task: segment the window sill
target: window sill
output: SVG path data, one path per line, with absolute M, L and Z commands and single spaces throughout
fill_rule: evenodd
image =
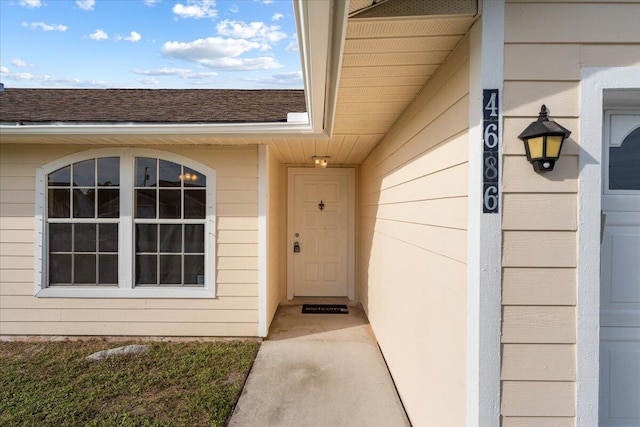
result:
M 211 299 L 216 298 L 214 290 L 209 288 L 152 288 L 136 288 L 132 289 L 112 288 L 68 288 L 48 288 L 36 290 L 35 296 L 39 298 L 138 298 L 191 299 Z

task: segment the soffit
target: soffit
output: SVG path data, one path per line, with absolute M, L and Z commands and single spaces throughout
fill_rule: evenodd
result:
M 361 163 L 383 137 L 465 35 L 475 20 L 475 16 L 446 16 L 370 18 L 359 18 L 355 15 L 349 18 L 343 56 L 332 139 L 346 143 L 340 137 L 363 139 L 370 143 L 370 150 L 360 150 L 349 159 Z M 341 158 L 331 159 L 330 164 L 340 164 Z M 328 155 L 319 151 L 316 155 Z

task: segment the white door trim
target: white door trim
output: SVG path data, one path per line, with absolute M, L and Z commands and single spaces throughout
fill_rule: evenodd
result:
M 294 176 L 299 175 L 346 175 L 348 179 L 348 258 L 347 262 L 348 282 L 348 300 L 355 300 L 355 205 L 356 201 L 355 194 L 355 169 L 351 168 L 288 168 L 287 230 L 287 299 L 291 301 L 294 297 L 293 278 L 293 259 L 294 231 Z
M 577 303 L 577 370 L 576 417 L 577 427 L 594 426 L 598 424 L 599 395 L 599 346 L 600 300 L 600 223 L 602 180 L 602 144 L 604 111 L 603 96 L 604 89 L 625 89 L 640 88 L 640 67 L 599 68 L 582 68 L 580 115 L 580 152 L 578 196 L 578 234 Z

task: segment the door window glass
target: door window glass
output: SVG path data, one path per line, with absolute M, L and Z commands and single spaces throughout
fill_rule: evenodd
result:
M 625 138 L 620 147 L 609 147 L 609 189 L 614 190 L 640 190 L 640 127 L 634 130 Z

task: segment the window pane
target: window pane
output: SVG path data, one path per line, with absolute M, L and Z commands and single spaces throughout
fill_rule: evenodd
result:
M 206 196 L 206 192 L 203 190 L 184 190 L 184 202 L 185 206 L 184 219 L 201 219 L 205 218 Z
M 74 224 L 74 252 L 96 252 L 96 224 Z
M 136 195 L 135 218 L 156 218 L 156 190 L 135 190 Z
M 182 284 L 181 275 L 181 255 L 160 255 L 160 284 Z
M 107 158 L 98 158 L 98 186 L 119 186 L 119 173 L 120 159 L 117 157 L 111 157 Z
M 49 285 L 64 284 L 71 284 L 71 255 L 51 254 L 49 258 Z
M 180 190 L 159 190 L 159 218 L 181 218 L 181 209 Z
M 107 255 L 99 254 L 99 284 L 110 284 L 114 285 L 118 283 L 118 255 Z
M 74 218 L 95 218 L 95 189 L 74 189 L 73 192 L 74 199 L 73 202 L 73 206 Z
M 637 128 L 626 137 L 620 147 L 613 147 L 609 148 L 609 188 L 615 190 L 640 190 L 640 128 Z
M 181 182 L 180 179 L 182 171 L 181 165 L 177 164 L 173 162 L 163 160 L 159 160 L 159 166 L 160 176 L 159 183 L 161 187 L 179 187 Z
M 82 255 L 74 255 L 74 284 L 96 284 L 96 255 L 94 254 L 88 255 L 84 254 Z
M 93 159 L 73 164 L 73 182 L 74 186 L 95 186 L 95 159 Z
M 156 279 L 157 275 L 156 271 L 157 267 L 157 259 L 156 255 L 137 255 L 136 258 L 136 277 L 135 284 L 158 284 Z
M 135 186 L 140 187 L 156 187 L 157 173 L 156 159 L 139 157 L 136 157 L 135 172 Z
M 185 224 L 185 246 L 184 253 L 204 253 L 204 224 Z
M 70 173 L 71 169 L 70 165 L 53 172 L 48 175 L 48 186 L 70 186 Z
M 150 252 L 154 253 L 158 251 L 157 242 L 157 224 L 136 224 L 136 253 Z
M 184 179 L 183 179 L 185 187 L 204 187 L 206 184 L 206 176 L 203 174 L 201 174 L 196 171 L 185 166 L 184 169 Z
M 186 284 L 191 284 L 204 285 L 204 255 L 193 256 L 195 255 L 186 255 L 184 258 L 185 277 L 184 282 Z
M 49 224 L 49 248 L 50 252 L 72 252 L 72 247 L 71 243 L 72 241 L 72 224 Z
M 182 252 L 182 225 L 178 224 L 161 224 L 160 227 L 160 252 L 174 252 L 178 253 Z
M 99 234 L 99 252 L 118 252 L 118 224 L 98 224 Z
M 48 214 L 49 218 L 69 218 L 70 214 L 70 190 L 66 189 L 50 189 L 48 192 Z
M 115 189 L 98 189 L 98 217 L 105 218 L 117 218 L 119 215 L 119 190 Z

